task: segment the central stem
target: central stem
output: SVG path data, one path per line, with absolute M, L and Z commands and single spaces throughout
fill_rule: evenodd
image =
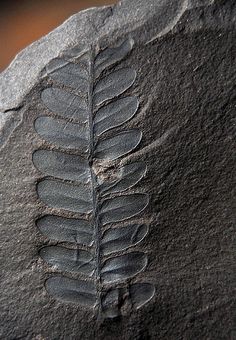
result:
M 101 291 L 100 268 L 100 234 L 99 211 L 98 197 L 97 182 L 97 178 L 95 173 L 93 169 L 94 149 L 94 138 L 93 115 L 94 111 L 93 102 L 94 80 L 94 59 L 95 57 L 93 48 L 91 48 L 90 62 L 89 69 L 89 79 L 90 83 L 88 96 L 89 112 L 89 125 L 90 137 L 89 160 L 88 158 L 89 164 L 92 183 L 93 197 L 93 214 L 94 232 L 95 264 L 96 265 L 95 272 L 95 280 L 96 284 L 97 298 L 98 314 L 100 314 L 101 308 Z

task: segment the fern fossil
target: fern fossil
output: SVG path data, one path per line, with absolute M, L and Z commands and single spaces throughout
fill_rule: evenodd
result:
M 148 283 L 129 283 L 131 279 L 144 270 L 147 264 L 147 254 L 140 251 L 130 250 L 145 238 L 148 232 L 148 225 L 129 222 L 127 226 L 124 222 L 139 214 L 147 207 L 149 199 L 147 194 L 126 192 L 140 182 L 146 172 L 146 165 L 142 162 L 128 164 L 113 171 L 114 179 L 110 180 L 96 171 L 96 161 L 102 169 L 103 164 L 112 164 L 135 149 L 141 141 L 142 135 L 141 130 L 133 129 L 114 134 L 110 137 L 105 136 L 110 130 L 122 125 L 134 117 L 138 109 L 139 101 L 135 96 L 121 96 L 133 85 L 137 73 L 131 68 L 122 68 L 104 75 L 105 71 L 126 57 L 132 49 L 134 43 L 130 38 L 117 47 L 105 49 L 96 55 L 94 49 L 85 52 L 75 61 L 65 58 L 56 58 L 47 67 L 47 73 L 54 82 L 53 87 L 44 89 L 41 96 L 43 104 L 57 116 L 41 116 L 35 120 L 35 130 L 45 141 L 54 146 L 54 150 L 36 150 L 33 155 L 34 166 L 46 176 L 37 185 L 38 196 L 50 208 L 72 212 L 81 217 L 67 218 L 55 215 L 46 215 L 35 221 L 40 231 L 48 238 L 63 243 L 58 245 L 42 247 L 39 255 L 50 265 L 56 267 L 60 272 L 74 273 L 78 279 L 55 275 L 46 280 L 46 288 L 52 296 L 62 301 L 77 303 L 89 308 L 95 308 L 106 317 L 115 317 L 121 313 L 120 306 L 128 302 L 135 308 L 139 308 L 154 296 L 154 287 Z M 72 244 L 66 247 L 65 242 Z

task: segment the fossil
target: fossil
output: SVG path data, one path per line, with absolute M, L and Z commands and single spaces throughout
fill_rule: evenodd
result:
M 85 307 L 97 310 L 98 315 L 112 318 L 122 314 L 121 306 L 127 302 L 136 310 L 153 298 L 155 289 L 152 284 L 144 282 L 136 282 L 139 273 L 145 270 L 148 262 L 148 254 L 133 248 L 143 240 L 148 233 L 148 226 L 141 222 L 132 222 L 132 218 L 141 214 L 150 202 L 148 194 L 137 191 L 130 194 L 129 190 L 138 184 L 146 174 L 147 169 L 144 161 L 113 167 L 114 178 L 109 179 L 96 171 L 96 161 L 100 165 L 100 169 L 105 169 L 138 147 L 142 138 L 142 132 L 135 128 L 115 133 L 115 128 L 120 127 L 133 118 L 139 108 L 139 99 L 135 96 L 124 94 L 135 83 L 136 71 L 130 67 L 111 69 L 130 53 L 133 47 L 133 40 L 129 38 L 115 47 L 96 52 L 94 47 L 82 53 L 80 57 L 72 61 L 68 56 L 54 59 L 46 68 L 45 74 L 53 81 L 53 86 L 43 90 L 41 96 L 42 101 L 51 114 L 38 117 L 35 122 L 35 130 L 44 141 L 53 147 L 53 150 L 40 149 L 33 152 L 33 164 L 45 177 L 37 185 L 38 198 L 49 207 L 56 210 L 55 214 L 43 216 L 35 222 L 41 233 L 52 240 L 58 241 L 57 245 L 40 248 L 39 254 L 48 265 L 58 270 L 59 274 L 50 277 L 46 282 L 46 288 L 51 296 L 61 301 L 76 303 Z M 60 210 L 80 214 L 81 218 L 67 218 L 56 215 Z M 78 274 L 78 279 L 68 277 L 70 273 Z M 71 246 L 64 246 L 67 241 Z M 113 129 L 112 134 L 106 135 Z

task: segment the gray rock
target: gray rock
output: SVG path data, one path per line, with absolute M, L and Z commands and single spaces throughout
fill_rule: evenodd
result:
M 1 243 L 1 306 L 0 339 L 230 339 L 236 337 L 233 323 L 234 293 L 235 187 L 235 65 L 236 5 L 234 0 L 185 1 L 161 0 L 125 0 L 116 5 L 84 11 L 75 15 L 47 36 L 23 50 L 0 76 L 0 135 L 1 181 L 0 185 Z

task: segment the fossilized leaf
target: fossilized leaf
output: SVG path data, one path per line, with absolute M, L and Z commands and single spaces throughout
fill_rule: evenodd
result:
M 94 92 L 94 105 L 97 106 L 110 99 L 114 98 L 118 96 L 124 92 L 130 87 L 131 87 L 134 82 L 136 77 L 136 73 L 133 69 L 129 68 L 124 68 L 114 72 L 100 80 L 95 87 Z
M 90 213 L 93 209 L 92 190 L 90 186 L 75 185 L 54 180 L 49 180 L 45 179 L 38 183 L 37 188 L 38 195 L 41 200 L 50 207 L 58 209 L 62 209 L 74 212 L 83 213 Z
M 148 262 L 146 254 L 139 252 L 133 252 L 121 256 L 117 256 L 107 260 L 103 266 L 101 272 L 101 277 L 104 283 L 111 283 L 124 280 L 133 276 L 144 270 Z
M 46 215 L 36 221 L 37 226 L 42 233 L 50 239 L 58 241 L 71 242 L 78 244 L 84 244 L 82 245 L 92 246 L 93 242 L 94 227 L 88 221 L 80 219 L 65 218 L 54 215 Z
M 119 61 L 125 58 L 126 55 L 132 50 L 134 43 L 132 39 L 127 39 L 122 43 L 118 46 L 111 48 L 107 48 L 98 54 L 95 61 L 95 73 L 97 77 L 104 69 L 105 69 Z
M 96 289 L 94 283 L 81 280 L 77 280 L 69 278 L 59 276 L 55 276 L 50 278 L 46 281 L 46 289 L 50 295 L 59 300 L 65 302 L 80 304 L 90 308 L 94 308 L 96 304 Z
M 154 286 L 144 283 L 118 287 L 112 283 L 122 282 L 133 277 L 145 269 L 147 262 L 147 256 L 144 252 L 135 251 L 124 254 L 125 250 L 136 245 L 144 239 L 148 232 L 148 226 L 139 223 L 103 230 L 103 225 L 124 221 L 141 213 L 148 206 L 149 196 L 143 193 L 127 194 L 120 194 L 136 185 L 146 173 L 146 165 L 142 162 L 125 165 L 112 174 L 113 182 L 109 181 L 107 175 L 101 176 L 105 182 L 96 183 L 96 173 L 92 179 L 93 162 L 98 160 L 98 164 L 113 161 L 130 153 L 139 145 L 142 137 L 141 131 L 137 129 L 121 132 L 109 138 L 103 137 L 104 133 L 124 124 L 132 118 L 138 110 L 139 102 L 136 96 L 123 96 L 136 80 L 136 71 L 129 67 L 112 70 L 108 68 L 123 59 L 133 48 L 133 39 L 128 39 L 115 47 L 102 50 L 94 60 L 90 60 L 93 53 L 77 47 L 65 52 L 66 57 L 53 59 L 46 67 L 46 72 L 53 81 L 60 84 L 57 88 L 53 87 L 45 89 L 41 94 L 42 100 L 46 107 L 54 114 L 56 118 L 43 116 L 36 119 L 35 130 L 45 141 L 59 150 L 39 150 L 33 153 L 33 160 L 35 167 L 46 176 L 50 176 L 58 179 L 45 178 L 37 184 L 37 192 L 40 199 L 50 208 L 59 210 L 61 209 L 83 215 L 78 218 L 67 218 L 54 215 L 46 215 L 37 220 L 36 224 L 42 234 L 55 241 L 73 243 L 72 249 L 57 245 L 44 247 L 40 251 L 40 256 L 55 270 L 86 275 L 88 280 L 94 279 L 94 283 L 62 277 L 53 277 L 47 280 L 46 287 L 50 294 L 61 301 L 78 303 L 93 309 L 98 303 L 107 316 L 117 315 L 127 301 L 137 309 L 152 298 L 154 291 Z M 106 284 L 112 284 L 111 290 L 105 292 Z M 79 155 L 65 154 L 68 149 Z M 102 301 L 98 301 L 98 297 L 102 292 Z M 99 230 L 94 224 L 99 220 Z M 74 56 L 78 56 L 77 60 L 72 60 Z M 124 98 L 117 99 L 121 94 Z M 100 282 L 98 288 L 96 282 Z
M 137 163 L 133 163 L 126 165 L 118 170 L 118 180 L 112 183 L 110 183 L 105 181 L 100 187 L 100 189 L 101 193 L 106 194 L 122 192 L 130 188 L 131 188 L 135 185 L 142 179 L 145 174 L 147 170 L 145 163 L 141 162 L 135 162 Z
M 44 104 L 48 109 L 56 114 L 61 116 L 63 118 L 74 119 L 84 123 L 88 121 L 89 117 L 88 105 L 85 99 L 77 95 L 70 93 L 69 92 L 55 87 L 50 87 L 52 88 L 47 88 L 43 90 L 41 94 L 41 98 Z
M 142 138 L 142 134 L 138 129 L 135 129 L 131 130 L 122 132 L 111 138 L 104 140 L 98 142 L 95 152 L 95 158 L 102 160 L 112 161 L 127 154 L 136 148 L 139 144 Z
M 85 125 L 76 124 L 67 122 L 64 120 L 55 119 L 47 116 L 43 116 L 36 119 L 35 124 L 35 129 L 38 134 L 46 141 L 55 145 L 61 147 L 68 149 L 76 149 L 82 152 L 87 152 L 89 145 L 89 131 L 87 126 Z
M 101 208 L 101 220 L 104 225 L 108 223 L 117 222 L 125 220 L 130 218 L 138 214 L 145 209 L 148 204 L 149 199 L 147 194 L 133 194 L 129 195 L 124 195 L 109 199 L 104 201 Z
M 70 249 L 58 246 L 50 246 L 42 248 L 39 252 L 39 254 L 45 262 L 57 269 L 61 271 L 81 273 L 90 276 L 92 276 L 94 272 L 95 266 L 92 254 L 87 251 L 78 249 Z
M 131 284 L 130 286 L 121 288 L 115 288 L 110 290 L 103 296 L 102 303 L 103 314 L 109 318 L 114 318 L 121 315 L 122 306 L 130 304 L 133 308 L 138 309 L 144 305 L 152 299 L 155 293 L 155 288 L 152 284 L 146 283 L 139 283 L 135 284 Z
M 74 60 L 79 58 L 80 61 L 84 59 L 88 61 L 89 60 L 90 50 L 88 50 L 86 46 L 81 44 L 72 47 L 64 51 L 63 52 L 63 58 L 70 60 Z
M 71 155 L 64 153 L 56 151 L 40 150 L 36 150 L 33 155 L 33 162 L 36 168 L 44 174 L 50 176 L 56 177 L 61 179 L 68 180 L 78 181 L 87 184 L 91 179 L 91 175 L 89 166 L 87 161 L 81 157 L 76 155 Z
M 51 61 L 46 67 L 46 71 L 50 76 L 55 81 L 65 85 L 73 88 L 79 91 L 83 91 L 84 92 L 88 91 L 89 87 L 89 75 L 87 70 L 86 69 L 85 65 L 76 63 L 69 62 L 66 60 L 60 58 L 56 58 Z
M 102 252 L 104 255 L 108 255 L 112 253 L 124 250 L 132 246 L 134 246 L 144 239 L 147 234 L 148 230 L 147 226 L 143 224 L 144 225 L 132 224 L 134 225 L 129 225 L 124 227 L 106 230 L 104 234 L 101 241 L 101 248 Z
M 121 315 L 121 308 L 126 300 L 125 295 L 126 293 L 127 295 L 127 290 L 124 288 L 114 288 L 105 293 L 102 298 L 101 302 L 103 315 L 108 318 L 115 318 Z
M 126 122 L 134 116 L 137 111 L 139 103 L 137 97 L 127 97 L 125 98 L 119 99 L 105 106 L 98 110 L 95 117 L 94 122 L 94 131 L 95 135 L 100 136 L 105 132 Z
M 137 309 L 141 307 L 149 301 L 151 300 L 155 293 L 155 288 L 152 284 L 146 283 L 136 283 L 138 284 L 131 285 L 130 288 L 130 299 L 133 306 L 133 307 Z

